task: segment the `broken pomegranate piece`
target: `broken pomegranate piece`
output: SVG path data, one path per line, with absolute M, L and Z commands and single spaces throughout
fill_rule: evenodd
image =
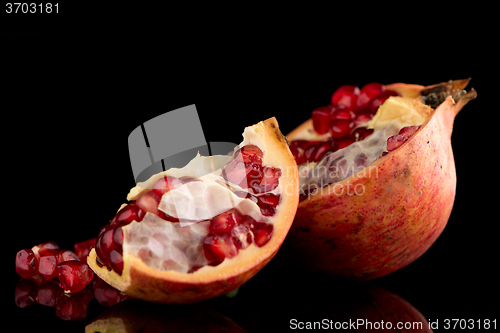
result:
M 243 275 L 243 269 L 236 264 L 242 260 L 249 270 L 257 272 L 260 266 L 251 265 L 251 257 L 262 251 L 263 255 L 258 260 L 272 254 L 284 237 L 283 228 L 275 228 L 274 223 L 288 223 L 294 210 L 283 207 L 297 205 L 298 193 L 283 194 L 283 189 L 288 183 L 289 188 L 297 187 L 296 166 L 285 139 L 280 133 L 275 118 L 245 129 L 244 140 L 231 154 L 206 157 L 198 155 L 183 168 L 174 168 L 152 176 L 132 189 L 127 198 L 129 202 L 121 207 L 109 224 L 102 227 L 87 262 L 103 280 L 134 297 L 162 302 L 181 303 L 209 298 L 225 289 L 234 288 L 233 284 L 219 285 L 212 279 L 202 286 L 189 286 L 185 283 L 177 290 L 170 293 L 153 293 L 161 281 L 174 281 L 165 289 L 174 288 L 181 278 L 201 282 L 205 274 L 215 274 L 220 268 L 222 276 L 237 275 L 233 281 L 244 281 L 251 275 Z M 212 284 L 211 290 L 196 295 L 190 292 L 183 295 L 179 290 L 194 288 L 206 289 Z M 223 273 L 229 268 L 232 273 Z M 149 290 L 144 284 L 151 285 Z

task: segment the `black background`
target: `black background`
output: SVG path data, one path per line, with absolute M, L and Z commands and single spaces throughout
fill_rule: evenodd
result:
M 449 80 L 473 77 L 470 86 L 478 90 L 478 98 L 466 106 L 456 118 L 452 140 L 455 155 L 458 183 L 454 208 L 447 226 L 435 244 L 418 260 L 397 272 L 370 282 L 404 298 L 430 320 L 454 319 L 499 319 L 498 255 L 497 234 L 499 230 L 495 207 L 497 192 L 495 131 L 498 123 L 495 78 L 498 71 L 488 26 L 473 21 L 480 16 L 461 10 L 442 15 L 421 12 L 418 19 L 395 18 L 383 13 L 360 18 L 351 12 L 325 18 L 305 14 L 292 16 L 284 12 L 259 14 L 243 19 L 240 11 L 215 17 L 210 16 L 201 21 L 185 12 L 178 15 L 126 8 L 116 12 L 109 8 L 103 14 L 87 9 L 80 16 L 73 10 L 55 19 L 9 18 L 3 36 L 1 91 L 3 121 L 3 211 L 5 255 L 3 274 L 10 277 L 4 297 L 18 332 L 50 327 L 57 331 L 79 331 L 105 309 L 94 301 L 90 305 L 88 319 L 75 323 L 67 323 L 56 317 L 53 309 L 34 304 L 22 310 L 14 304 L 13 289 L 19 278 L 15 273 L 13 261 L 16 251 L 47 241 L 55 241 L 63 248 L 71 249 L 74 242 L 94 237 L 102 225 L 112 217 L 134 183 L 128 155 L 127 139 L 130 132 L 140 124 L 162 113 L 191 104 L 196 104 L 207 141 L 241 142 L 243 127 L 275 115 L 283 133 L 287 133 L 308 118 L 313 108 L 328 104 L 332 92 L 341 84 L 363 85 L 373 81 L 384 83 L 403 82 L 427 85 Z M 362 286 L 333 280 L 303 271 L 284 261 L 278 256 L 231 299 L 222 297 L 201 304 L 232 319 L 249 331 L 287 330 L 291 318 L 301 319 L 329 317 L 317 309 L 324 303 L 338 309 L 346 299 L 333 296 L 337 291 Z

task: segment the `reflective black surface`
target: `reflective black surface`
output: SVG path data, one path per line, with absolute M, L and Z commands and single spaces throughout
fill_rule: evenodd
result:
M 304 271 L 283 260 L 279 255 L 231 298 L 223 296 L 192 306 L 169 307 L 150 305 L 152 314 L 163 311 L 178 313 L 177 324 L 191 311 L 205 319 L 213 315 L 215 324 L 225 324 L 229 319 L 247 332 L 284 331 L 298 324 L 326 319 L 336 321 L 377 318 L 388 321 L 401 317 L 401 309 L 407 308 L 405 322 L 414 317 L 436 323 L 443 331 L 447 319 L 473 319 L 476 328 L 487 320 L 499 320 L 498 262 L 496 200 L 496 181 L 494 133 L 498 118 L 492 98 L 495 93 L 488 81 L 488 52 L 471 52 L 480 45 L 472 41 L 462 54 L 463 62 L 451 65 L 447 57 L 411 56 L 414 50 L 391 48 L 386 51 L 377 42 L 359 59 L 354 59 L 348 51 L 339 52 L 327 39 L 321 45 L 300 47 L 290 38 L 259 42 L 245 34 L 238 43 L 222 37 L 215 45 L 202 38 L 192 51 L 172 45 L 168 52 L 156 45 L 165 41 L 164 37 L 146 45 L 123 47 L 124 37 L 91 39 L 84 33 L 78 43 L 63 34 L 37 36 L 20 48 L 11 46 L 12 64 L 27 64 L 36 59 L 38 66 L 19 66 L 7 76 L 8 88 L 2 92 L 2 100 L 12 105 L 6 109 L 13 117 L 7 127 L 15 129 L 15 134 L 4 135 L 4 184 L 7 188 L 4 203 L 4 244 L 10 240 L 4 259 L 7 263 L 2 271 L 9 281 L 4 287 L 8 321 L 16 325 L 15 332 L 29 332 L 43 328 L 64 332 L 80 332 L 106 310 L 94 300 L 90 303 L 87 318 L 77 322 L 65 322 L 55 316 L 55 309 L 35 304 L 22 309 L 14 304 L 13 290 L 19 279 L 14 270 L 14 258 L 17 251 L 45 241 L 55 241 L 63 248 L 71 248 L 74 242 L 94 237 L 101 226 L 111 218 L 134 183 L 128 155 L 127 139 L 129 132 L 143 122 L 161 113 L 194 103 L 198 109 L 207 141 L 241 142 L 242 128 L 275 115 L 284 134 L 308 118 L 313 108 L 327 104 L 333 91 L 341 84 L 363 85 L 372 81 L 388 83 L 401 81 L 426 85 L 448 80 L 472 77 L 471 86 L 477 90 L 478 98 L 467 105 L 456 118 L 452 142 L 455 156 L 458 182 L 454 209 L 447 226 L 434 245 L 418 260 L 397 272 L 370 282 L 346 282 Z M 122 303 L 120 313 L 134 310 L 135 302 Z M 142 56 L 131 56 L 129 51 L 140 47 Z M 310 53 L 327 56 L 321 61 Z

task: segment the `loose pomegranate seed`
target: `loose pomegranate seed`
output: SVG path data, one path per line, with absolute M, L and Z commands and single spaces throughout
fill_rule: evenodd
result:
M 142 221 L 143 218 L 145 214 L 145 211 L 141 209 L 137 204 L 131 203 L 126 206 L 119 211 L 113 218 L 110 223 L 111 225 L 116 224 L 124 222 L 128 222 L 129 223 L 133 221 L 137 221 L 138 222 Z
M 261 247 L 268 243 L 269 241 L 272 237 L 273 229 L 273 225 L 262 222 L 256 222 L 255 221 L 253 230 L 255 244 L 259 247 Z
M 58 276 L 61 283 L 63 287 L 65 292 L 77 293 L 83 289 L 92 280 L 94 273 L 86 263 L 80 261 L 76 261 L 66 261 L 62 262 L 57 265 Z
M 57 277 L 58 273 L 56 267 L 59 263 L 63 261 L 62 254 L 61 250 L 49 249 L 46 248 L 39 250 L 40 259 L 39 260 L 39 269 L 38 267 L 39 274 L 43 276 L 47 280 L 53 279 L 53 278 Z
M 210 221 L 210 225 L 209 227 L 211 231 L 218 232 L 229 232 L 238 222 L 238 217 L 239 213 L 234 209 L 231 209 L 227 211 L 216 216 Z
M 74 244 L 74 251 L 80 260 L 85 261 L 92 248 L 94 248 L 96 243 L 97 237 L 96 238 L 92 238 L 88 240 L 80 242 Z
M 205 239 L 203 245 L 204 253 L 207 259 L 210 261 L 218 263 L 222 262 L 226 258 L 232 258 L 238 254 L 238 249 L 233 242 L 232 238 L 226 233 L 217 233 L 211 232 Z
M 350 134 L 354 126 L 354 123 L 348 120 L 332 120 L 329 125 L 329 127 L 330 133 L 333 139 L 338 139 Z
M 389 97 L 394 96 L 400 96 L 397 92 L 389 90 L 386 90 L 370 101 L 369 108 L 372 114 L 375 114 L 377 111 L 379 106 L 385 102 Z
M 63 293 L 57 303 L 56 311 L 56 315 L 60 318 L 64 320 L 78 320 L 82 319 L 86 317 L 87 313 L 88 306 L 93 297 L 91 291 L 87 289 L 84 289 L 78 293 L 70 295 Z
M 58 283 L 53 280 L 48 280 L 42 282 L 38 288 L 36 298 L 36 302 L 41 305 L 52 307 L 56 306 L 59 298 L 64 291 L 58 284 Z
M 362 87 L 359 94 L 357 101 L 357 109 L 362 109 L 368 106 L 371 100 L 376 97 L 380 95 L 381 93 L 385 91 L 385 86 L 379 83 L 378 83 L 372 82 L 374 83 L 369 83 Z
M 328 106 L 323 106 L 316 109 L 312 111 L 312 120 L 314 129 L 317 133 L 322 134 L 327 133 L 328 131 L 328 122 L 330 118 L 330 114 L 333 107 L 332 105 L 326 105 Z
M 31 249 L 24 249 L 19 251 L 16 255 L 15 267 L 16 271 L 21 277 L 26 278 L 34 275 L 38 273 L 38 265 L 39 267 L 38 260 L 34 253 Z
M 343 85 L 338 88 L 333 94 L 331 100 L 333 105 L 340 105 L 344 106 L 348 108 L 355 108 L 357 105 L 357 100 L 360 90 L 358 87 L 350 85 Z

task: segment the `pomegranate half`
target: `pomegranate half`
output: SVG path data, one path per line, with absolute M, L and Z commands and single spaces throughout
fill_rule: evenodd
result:
M 123 205 L 113 219 L 101 229 L 94 248 L 88 256 L 88 263 L 97 275 L 112 286 L 134 298 L 160 303 L 192 303 L 227 293 L 242 285 L 271 260 L 281 246 L 292 223 L 299 200 L 299 183 L 297 166 L 275 118 L 271 118 L 245 129 L 242 143 L 226 156 L 219 155 L 207 157 L 197 156 L 182 168 L 173 168 L 158 174 L 132 188 L 127 198 L 131 203 Z
M 477 97 L 474 89 L 467 93 L 463 89 L 470 80 L 457 80 L 426 87 L 418 85 L 397 83 L 384 86 L 373 83 L 359 89 L 338 89 L 336 100 L 347 100 L 347 105 L 331 105 L 328 121 L 340 113 L 333 108 L 340 108 L 344 117 L 352 120 L 334 120 L 322 125 L 321 117 L 325 117 L 325 108 L 313 111 L 313 118 L 306 121 L 287 136 L 293 153 L 298 162 L 301 185 L 301 198 L 293 225 L 283 246 L 283 253 L 295 263 L 310 269 L 349 279 L 368 280 L 391 273 L 411 263 L 425 252 L 435 241 L 444 229 L 450 215 L 455 197 L 456 177 L 453 154 L 450 140 L 455 116 L 467 102 Z M 346 136 L 332 139 L 339 131 L 345 130 Z M 352 168 L 339 178 L 338 170 Z

